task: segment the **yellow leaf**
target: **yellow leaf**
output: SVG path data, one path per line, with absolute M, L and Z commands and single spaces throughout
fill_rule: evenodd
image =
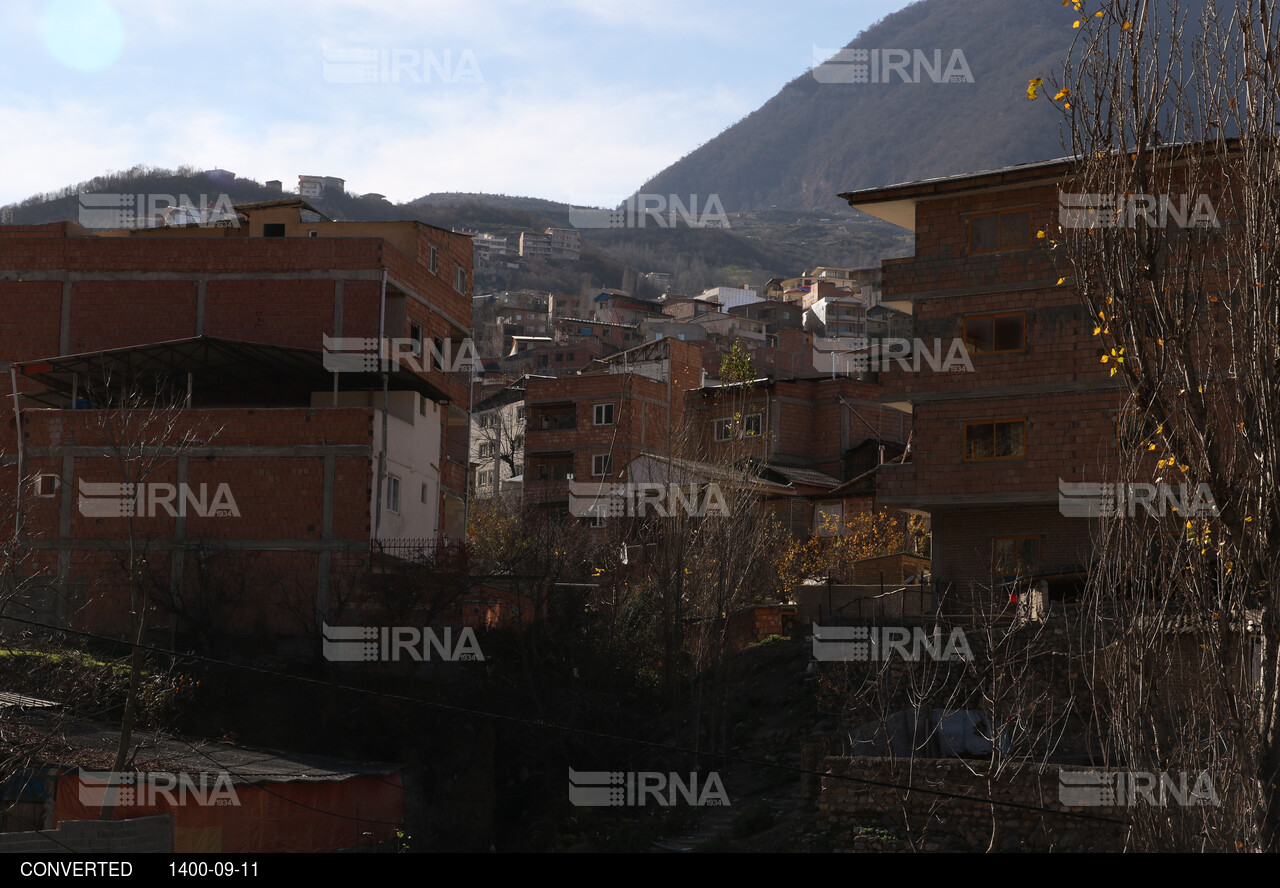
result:
M 1109 361 L 1109 356 L 1104 354 L 1101 358 L 1101 363 L 1105 363 Z
M 1102 11 L 1099 11 L 1095 13 L 1094 17 L 1100 17 L 1104 16 Z
M 1065 87 L 1061 89 L 1055 94 L 1054 99 L 1055 101 L 1059 101 L 1069 96 L 1071 91 Z
M 1076 20 L 1073 24 L 1073 29 L 1077 29 L 1081 26 L 1081 22 L 1080 20 Z
M 1132 25 L 1133 24 L 1129 22 L 1125 22 L 1122 26 L 1122 30 L 1127 30 L 1131 29 Z
M 1099 335 L 1101 331 L 1101 327 L 1095 327 L 1093 331 L 1093 335 Z
M 1039 232 L 1038 230 L 1037 235 L 1036 235 L 1038 239 L 1042 239 L 1046 237 L 1045 231 L 1041 230 Z
M 1043 78 L 1036 77 L 1030 80 L 1027 90 L 1027 98 L 1033 100 L 1037 98 L 1037 91 L 1039 87 L 1043 85 Z

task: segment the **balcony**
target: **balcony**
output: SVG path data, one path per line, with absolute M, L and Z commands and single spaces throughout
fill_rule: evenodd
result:
M 577 418 L 576 413 L 558 415 L 554 414 L 548 414 L 534 415 L 530 421 L 530 428 L 536 431 L 547 431 L 570 430 L 577 428 Z
M 439 539 L 421 538 L 386 538 L 370 540 L 371 564 L 375 572 L 397 565 L 402 566 L 410 565 L 427 567 L 454 572 L 465 573 L 467 569 L 467 555 L 465 542 L 444 537 Z

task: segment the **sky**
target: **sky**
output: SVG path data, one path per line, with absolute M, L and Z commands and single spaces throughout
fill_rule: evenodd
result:
M 274 178 L 295 190 L 299 174 L 343 177 L 351 193 L 378 192 L 399 203 L 433 192 L 462 191 L 538 197 L 591 206 L 614 206 L 651 177 L 755 110 L 789 82 L 879 20 L 911 0 L 342 0 L 4 0 L 0 19 L 0 205 L 136 166 L 218 168 L 263 182 Z

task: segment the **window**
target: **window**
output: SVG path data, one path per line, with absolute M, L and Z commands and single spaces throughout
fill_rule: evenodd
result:
M 479 458 L 488 458 L 493 456 L 494 450 L 494 444 L 490 442 L 482 442 L 479 446 Z
M 997 577 L 1029 576 L 1040 571 L 1040 537 L 998 537 L 993 539 L 993 572 Z
M 713 421 L 714 437 L 716 442 L 730 441 L 735 436 L 735 432 L 738 422 L 733 418 L 726 418 Z M 739 437 L 753 437 L 762 435 L 762 414 L 756 413 L 741 418 L 741 428 L 737 435 Z
M 430 359 L 429 367 L 445 372 L 449 370 L 443 363 L 444 359 L 445 351 L 444 341 L 438 337 L 433 337 L 433 342 L 435 350 Z
M 36 497 L 49 498 L 55 495 L 59 482 L 58 476 L 53 474 L 38 474 L 34 480 L 34 494 Z
M 438 250 L 436 246 L 432 245 L 429 248 L 429 254 L 428 267 L 430 272 L 434 274 L 438 272 Z
M 420 499 L 421 503 L 426 504 L 428 503 L 428 485 L 426 482 L 422 482 L 420 486 Z
M 1019 458 L 1025 457 L 1025 419 L 970 422 L 964 424 L 964 461 Z
M 593 476 L 606 476 L 612 473 L 612 458 L 611 454 L 597 454 L 592 457 L 592 472 Z
M 521 406 L 516 408 L 516 419 L 521 420 L 525 419 L 525 407 Z
M 488 428 L 495 425 L 496 416 L 494 414 L 488 413 L 486 414 L 482 414 L 479 418 L 479 428 Z
M 313 238 L 318 237 L 318 231 L 316 230 L 309 230 L 308 235 L 308 236 Z
M 594 425 L 614 425 L 614 404 L 598 404 L 594 406 Z
M 411 353 L 419 357 L 422 353 L 422 328 L 419 324 L 410 323 L 410 333 L 409 338 L 411 342 Z
M 817 504 L 814 515 L 814 533 L 820 535 L 840 534 L 843 515 L 842 502 L 836 501 L 834 502 L 822 502 Z
M 588 519 L 589 527 L 597 529 L 606 527 L 606 519 L 605 515 L 598 512 L 593 512 L 589 515 Z
M 1026 210 L 1017 210 L 971 216 L 969 226 L 969 249 L 971 253 L 977 253 L 1019 248 L 1029 246 L 1031 240 L 1030 223 L 1030 212 Z
M 428 412 L 427 407 L 428 400 L 427 400 L 426 396 L 421 396 L 419 402 L 419 412 L 421 416 L 426 416 Z
M 478 473 L 477 479 L 479 488 L 486 488 L 491 487 L 493 475 L 491 471 L 485 471 Z
M 400 510 L 400 479 L 393 475 L 388 475 L 387 482 L 387 509 L 391 512 L 399 514 Z
M 466 293 L 466 271 L 460 266 L 455 266 L 455 273 L 454 288 L 460 293 Z
M 263 225 L 263 237 L 285 237 L 285 225 L 282 223 L 268 223 Z
M 978 355 L 1015 352 L 1022 351 L 1025 346 L 1024 334 L 1025 316 L 1022 312 L 1004 314 L 971 316 L 963 320 L 963 338 L 971 352 Z

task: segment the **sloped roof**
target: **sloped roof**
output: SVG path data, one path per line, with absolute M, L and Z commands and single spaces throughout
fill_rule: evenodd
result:
M 207 773 L 225 771 L 236 785 L 303 782 L 336 782 L 362 775 L 396 773 L 403 766 L 393 763 L 352 761 L 330 757 L 261 749 L 195 738 L 182 738 L 152 731 L 134 731 L 134 744 L 139 747 L 130 769 L 143 771 Z M 12 720 L 20 734 L 29 733 L 47 738 L 42 756 L 47 761 L 56 759 L 66 766 L 94 770 L 113 769 L 119 738 L 119 727 L 85 720 L 61 717 L 44 709 L 21 714 Z

